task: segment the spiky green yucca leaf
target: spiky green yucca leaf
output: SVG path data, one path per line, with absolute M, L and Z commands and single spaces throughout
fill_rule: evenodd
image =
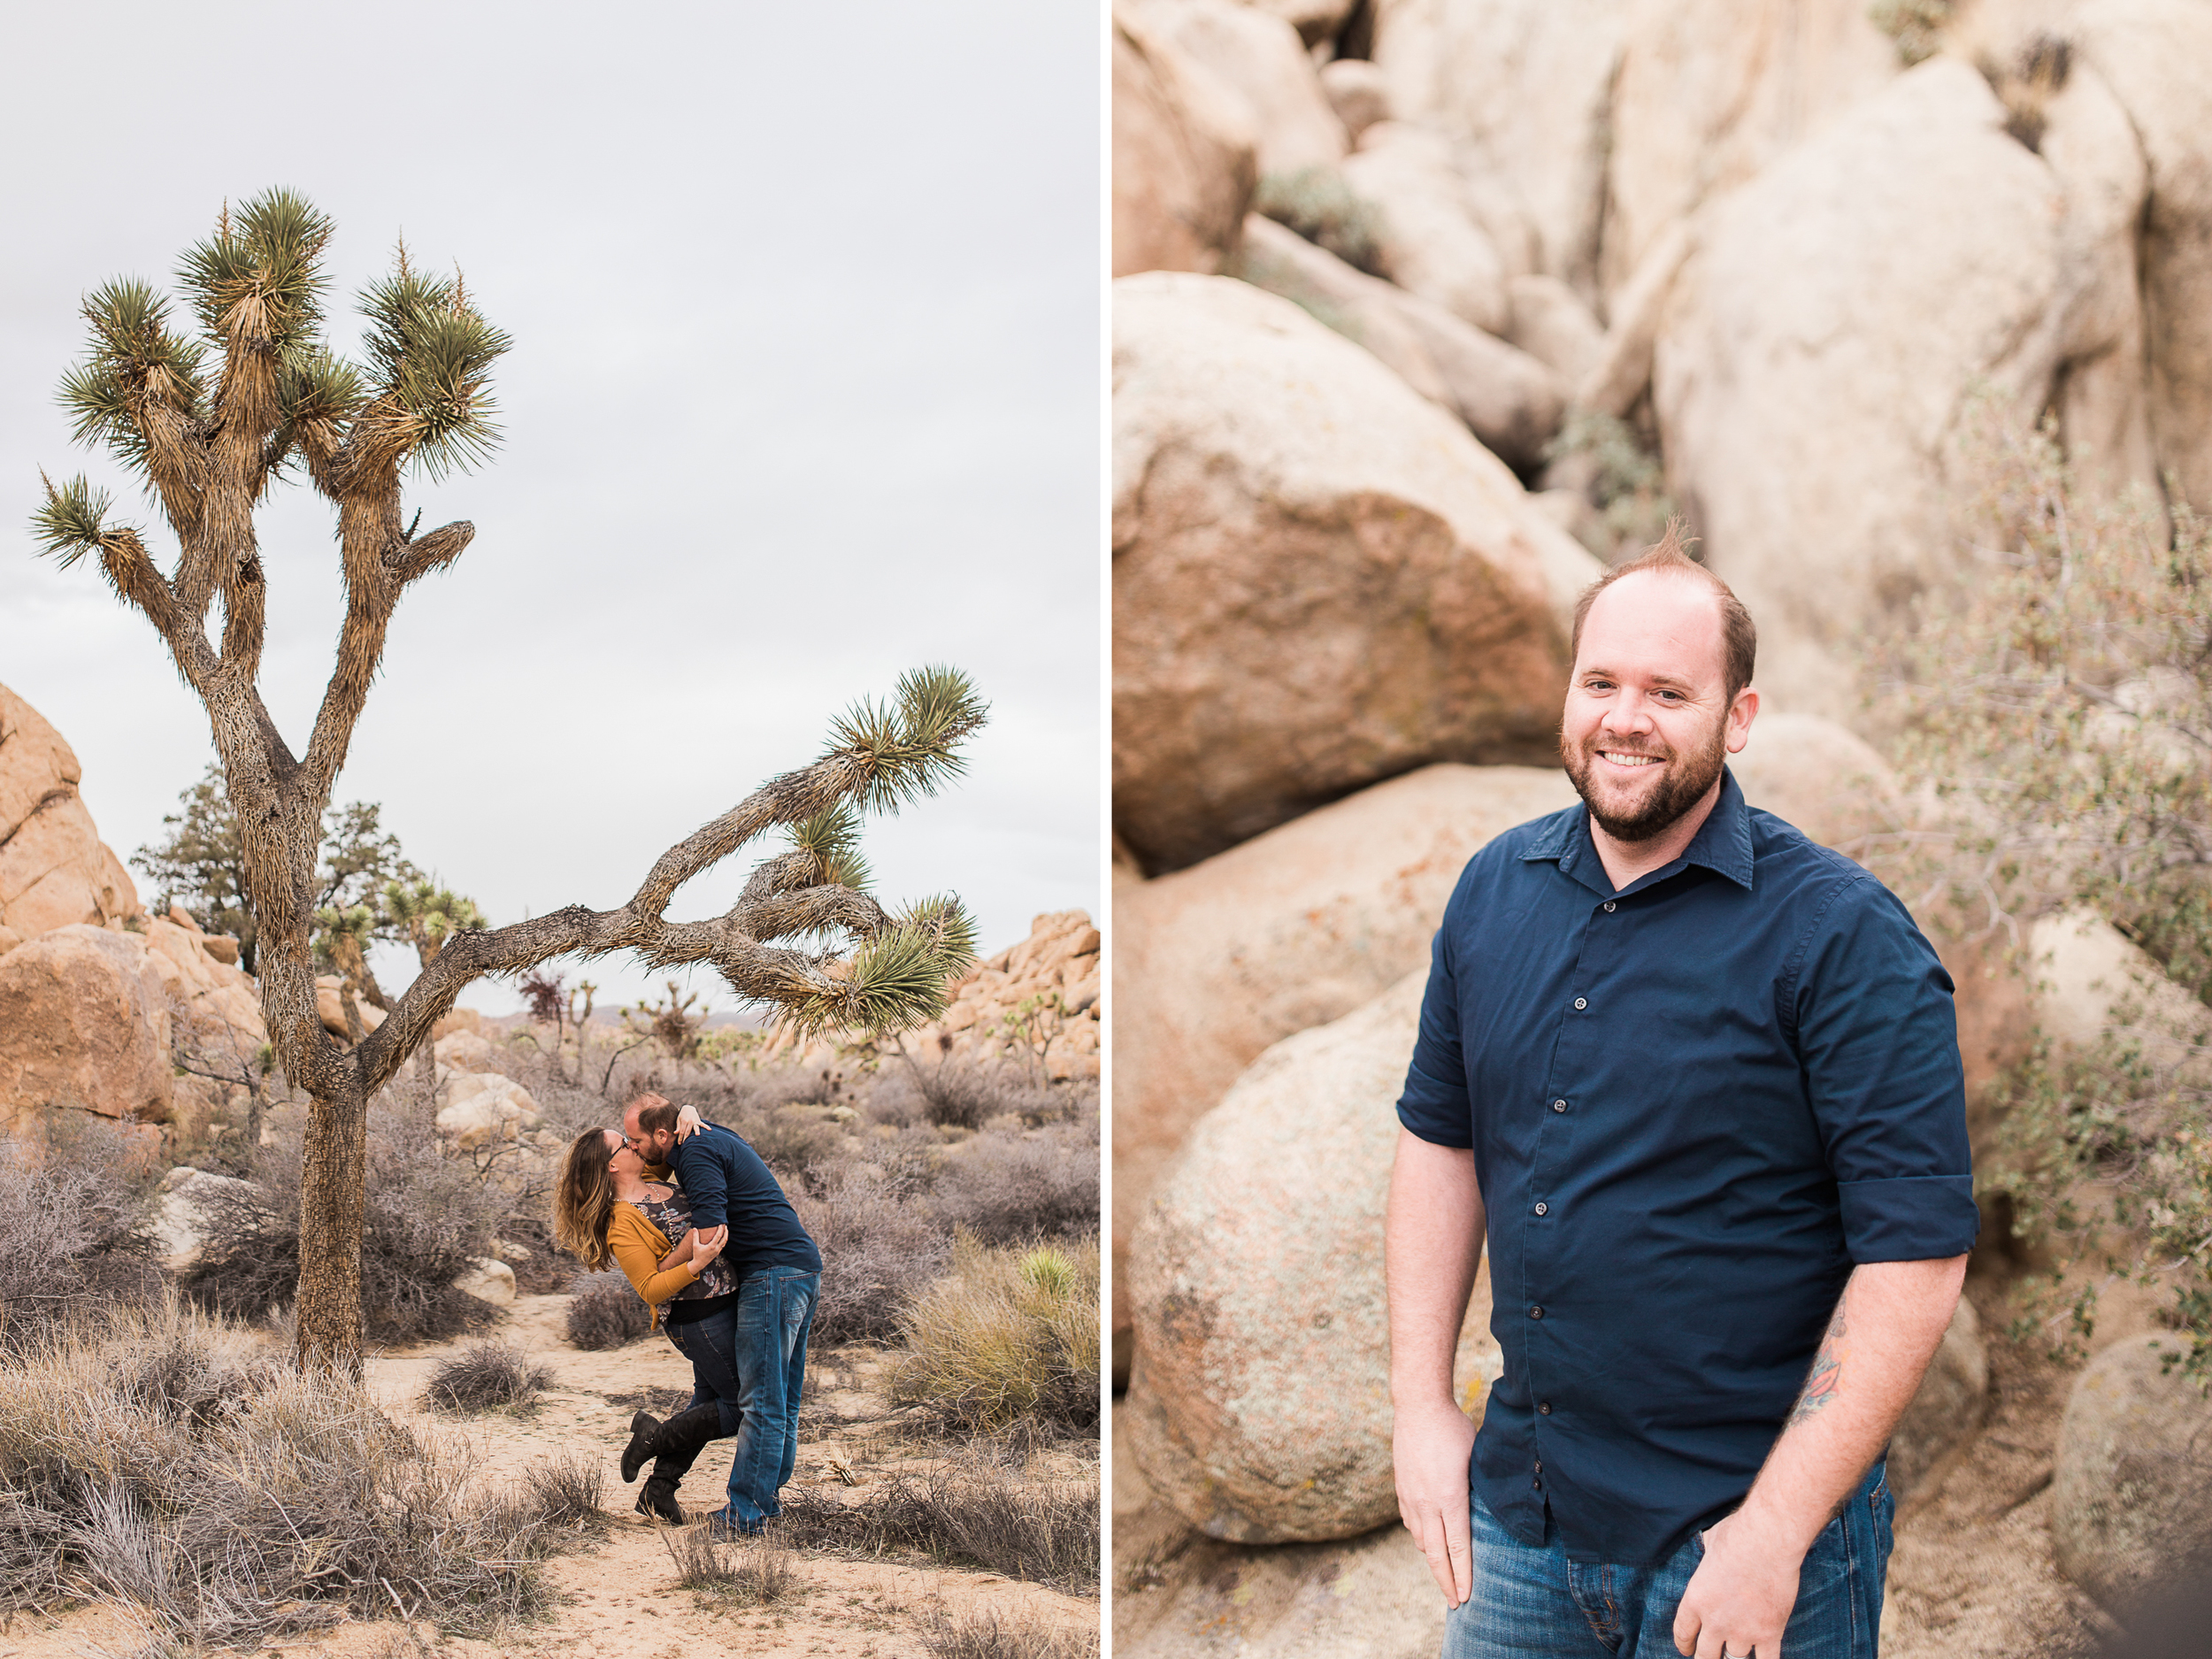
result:
M 901 806 L 928 795 L 965 769 L 957 745 L 986 722 L 987 709 L 965 675 L 949 667 L 933 666 L 910 672 L 900 680 L 892 703 L 882 706 L 865 697 L 832 725 L 830 758 L 841 756 L 861 764 L 866 776 L 856 796 L 864 809 L 896 812 Z
M 892 916 L 893 926 L 922 930 L 935 939 L 950 977 L 965 972 L 976 961 L 976 936 L 973 920 L 955 895 L 936 895 L 915 902 Z
M 795 849 L 812 854 L 819 865 L 818 884 L 841 886 L 855 892 L 866 893 L 872 875 L 858 848 L 860 827 L 859 818 L 848 803 L 840 803 L 805 819 L 785 827 Z
M 957 972 L 933 928 L 894 926 L 861 945 L 845 967 L 846 977 L 830 988 L 808 994 L 784 1007 L 785 1020 L 806 1035 L 834 1028 L 884 1033 L 912 1027 L 941 1015 L 947 1007 L 947 982 Z
M 488 389 L 488 368 L 512 346 L 510 337 L 489 324 L 469 301 L 459 280 L 419 275 L 410 266 L 403 246 L 391 275 L 362 293 L 360 305 L 371 326 L 364 344 L 383 391 L 406 419 L 408 449 L 434 477 L 470 467 L 487 457 L 500 436 Z
M 81 474 L 58 488 L 41 473 L 47 496 L 32 519 L 32 534 L 43 553 L 56 557 L 65 569 L 87 554 L 100 551 L 105 534 L 104 517 L 111 503 L 108 492 L 94 488 Z
M 104 443 L 128 466 L 143 469 L 148 446 L 141 421 L 148 406 L 165 406 L 190 418 L 200 413 L 204 396 L 200 347 L 169 328 L 166 303 L 144 281 L 122 278 L 102 286 L 86 296 L 81 309 L 93 336 L 86 361 L 65 373 L 58 391 L 59 401 L 73 419 L 73 436 L 80 442 Z
M 323 317 L 323 296 L 328 285 L 319 261 L 334 229 L 334 222 L 296 192 L 276 188 L 251 198 L 234 217 L 227 210 L 215 235 L 188 250 L 179 273 L 205 332 L 220 342 L 235 333 L 249 340 L 268 342 L 282 357 L 308 346 Z

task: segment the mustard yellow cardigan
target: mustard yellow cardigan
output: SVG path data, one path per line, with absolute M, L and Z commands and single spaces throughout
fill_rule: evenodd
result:
M 652 1328 L 657 1328 L 662 1306 L 701 1276 L 688 1261 L 663 1271 L 657 1264 L 673 1246 L 634 1203 L 617 1202 L 611 1213 L 607 1238 L 608 1248 L 635 1289 L 652 1310 Z

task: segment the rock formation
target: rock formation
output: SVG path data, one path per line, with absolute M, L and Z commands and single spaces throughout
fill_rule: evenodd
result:
M 99 926 L 142 913 L 134 886 L 114 855 L 101 841 L 80 794 L 81 767 L 67 742 L 38 712 L 4 686 L 0 686 L 0 952 L 24 940 L 73 923 Z
M 1361 786 L 1432 760 L 1535 761 L 1548 756 L 1564 681 L 1566 618 L 1577 589 L 1598 572 L 1594 560 L 1538 511 L 1504 465 L 1376 360 L 1288 303 L 1232 280 L 1154 273 L 1118 283 L 1115 295 L 1114 591 L 1114 796 L 1117 831 L 1153 871 L 1181 867 Z

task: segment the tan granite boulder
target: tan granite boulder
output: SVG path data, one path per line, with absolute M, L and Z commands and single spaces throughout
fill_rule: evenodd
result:
M 1161 34 L 1240 99 L 1254 138 L 1256 166 L 1260 176 L 1333 165 L 1343 156 L 1348 144 L 1343 127 L 1323 91 L 1314 66 L 1290 23 L 1259 9 L 1225 0 L 1146 0 L 1146 12 Z
M 1349 1014 L 1427 962 L 1430 943 L 1452 887 L 1470 857 L 1498 833 L 1575 803 L 1572 787 L 1560 770 L 1440 764 L 1374 786 L 1189 868 L 1116 893 L 1113 1234 L 1117 1347 L 1125 1355 L 1130 1317 L 1125 1270 L 1129 1240 L 1162 1174 L 1195 1125 L 1263 1051 L 1286 1037 Z
M 79 792 L 82 769 L 67 742 L 36 710 L 5 687 L 0 685 L 0 924 L 23 940 L 78 922 L 96 926 L 142 912 L 134 884 L 112 852 L 104 845 Z
M 2212 1405 L 2200 1385 L 2178 1369 L 2187 1344 L 2170 1338 L 2162 1343 L 2140 1340 L 2114 1346 L 2094 1358 L 2074 1383 L 2060 1427 L 2052 1480 L 2051 1534 L 2058 1570 L 2108 1608 L 2124 1608 L 2133 1596 L 2177 1565 L 2212 1552 Z
M 1243 100 L 1174 45 L 1139 4 L 1120 0 L 1112 13 L 1112 269 L 1116 275 L 1156 270 L 1216 272 L 1233 251 L 1256 180 L 1254 134 Z
M 1398 1127 L 1393 1108 L 1413 1044 L 1425 972 L 1416 972 L 1356 1012 L 1271 1047 L 1196 1127 L 1139 1226 L 1129 1259 L 1137 1342 L 1125 1418 L 1134 1455 L 1153 1491 L 1207 1535 L 1248 1544 L 1339 1539 L 1367 1532 L 1395 1517 L 1381 1226 Z M 1489 1386 L 1502 1371 L 1502 1356 L 1490 1337 L 1487 1273 L 1479 1278 L 1455 1364 L 1455 1388 L 1478 1421 Z
M 1288 303 L 1239 281 L 1157 273 L 1120 281 L 1114 293 L 1114 794 L 1117 832 L 1150 871 L 1182 867 L 1369 783 L 1433 761 L 1544 762 L 1551 757 L 1567 668 L 1565 627 L 1576 596 L 1601 567 L 1532 502 L 1505 465 L 1376 359 Z
M 173 1089 L 169 1000 L 143 941 L 127 933 L 77 922 L 45 932 L 0 957 L 0 1133 L 27 1133 L 48 1111 L 86 1110 L 103 1116 L 161 1122 L 170 1116 Z

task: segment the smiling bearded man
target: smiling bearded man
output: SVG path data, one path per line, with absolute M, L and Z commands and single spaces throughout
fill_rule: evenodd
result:
M 1399 1505 L 1448 1601 L 1446 1659 L 1611 1654 L 1621 1659 L 1872 1659 L 1893 1513 L 1881 1458 L 1949 1321 L 1977 1229 L 1950 980 L 1901 903 L 1863 869 L 1747 803 L 1727 767 L 1758 712 L 1752 618 L 1671 526 L 1662 544 L 1594 583 L 1578 606 L 1560 753 L 1584 804 L 1507 832 L 1471 860 L 1445 911 L 1404 1094 L 1386 1232 Z M 1504 1365 L 1477 1432 L 1452 1398 L 1455 1342 L 1485 1248 Z

